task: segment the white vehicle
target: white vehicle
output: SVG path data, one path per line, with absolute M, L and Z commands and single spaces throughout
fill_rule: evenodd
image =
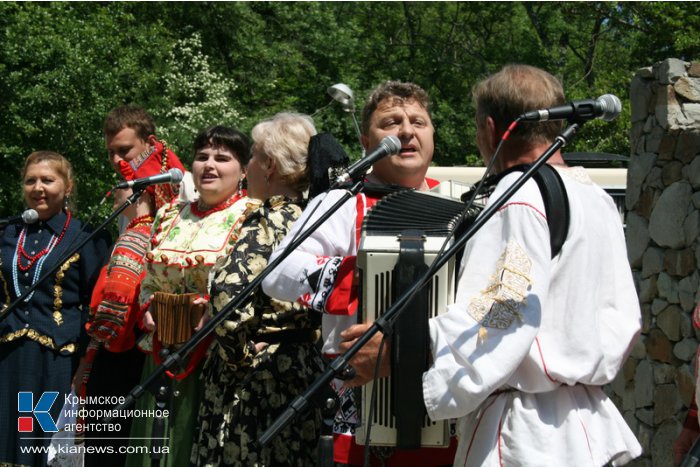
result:
M 569 166 L 584 166 L 594 182 L 601 186 L 614 199 L 624 223 L 625 205 L 625 195 L 627 175 L 627 170 L 626 166 L 628 158 L 614 154 L 598 153 L 568 153 L 562 155 Z M 484 173 L 485 167 L 473 167 L 455 166 L 451 167 L 437 166 L 430 166 L 426 176 L 443 182 L 448 181 L 454 182 L 438 190 L 441 194 L 458 198 L 465 191 L 480 180 Z M 614 164 L 620 164 L 619 168 L 609 167 Z

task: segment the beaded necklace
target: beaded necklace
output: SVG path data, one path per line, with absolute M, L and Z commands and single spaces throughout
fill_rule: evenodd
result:
M 67 217 L 62 230 L 59 236 L 53 234 L 46 248 L 42 249 L 40 252 L 33 256 L 26 253 L 24 249 L 24 245 L 26 237 L 27 226 L 25 225 L 20 233 L 14 255 L 12 267 L 12 274 L 14 291 L 18 297 L 23 293 L 20 290 L 18 276 L 18 269 L 24 272 L 28 271 L 36 262 L 36 266 L 33 276 L 31 285 L 35 284 L 40 275 L 42 267 L 46 259 L 53 249 L 61 242 L 70 223 L 71 219 L 71 213 L 67 210 Z M 29 262 L 26 266 L 21 263 L 22 257 L 26 258 Z M 33 297 L 34 291 L 25 300 L 26 303 Z
M 236 193 L 227 200 L 212 207 L 207 209 L 203 209 L 199 207 L 200 200 L 197 200 L 190 203 L 190 209 L 193 214 L 201 218 L 205 217 L 215 212 L 220 211 L 229 207 L 242 198 L 242 196 Z

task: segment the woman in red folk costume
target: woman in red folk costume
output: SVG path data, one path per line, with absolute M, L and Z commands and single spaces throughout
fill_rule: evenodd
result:
M 209 271 L 219 257 L 228 255 L 235 243 L 240 225 L 247 214 L 260 204 L 248 199 L 242 189 L 244 171 L 249 155 L 249 140 L 241 133 L 231 128 L 216 126 L 203 131 L 195 138 L 192 171 L 199 198 L 196 202 L 172 202 L 159 210 L 154 221 L 148 252 L 145 257 L 145 275 L 142 281 L 139 299 L 144 313 L 140 323 L 152 339 L 152 358 L 146 360 L 143 376 L 147 378 L 160 362 L 159 351 L 163 348 L 174 349 L 188 338 L 194 325 L 201 326 L 202 314 L 208 301 Z M 166 466 L 179 466 L 188 464 L 195 420 L 201 397 L 201 360 L 206 352 L 209 342 L 205 342 L 196 349 L 180 371 L 173 370 L 176 374 L 169 373 L 166 384 L 172 389 L 173 396 L 168 407 L 169 413 L 164 450 Z M 153 418 L 140 418 L 133 421 L 131 433 L 132 445 L 150 445 L 149 437 L 153 436 Z M 151 458 L 146 454 L 128 454 L 127 466 L 151 465 Z M 148 394 L 138 400 L 137 408 L 145 411 L 157 408 L 155 398 Z M 150 343 L 144 339 L 139 345 Z
M 87 340 L 83 327 L 87 318 L 90 294 L 111 241 L 105 233 L 98 235 L 64 260 L 88 234 L 71 212 L 69 198 L 76 193 L 71 164 L 62 155 L 49 151 L 38 151 L 27 156 L 22 175 L 25 205 L 38 213 L 38 222 L 28 224 L 18 223 L 8 225 L 0 240 L 0 300 L 5 305 L 13 303 L 49 271 L 63 261 L 55 272 L 7 314 L 1 312 L 0 325 L 0 432 L 0 465 L 19 465 L 36 466 L 47 465 L 47 454 L 40 450 L 47 447 L 53 433 L 45 431 L 31 413 L 43 394 L 50 391 L 58 395 L 48 409 L 52 420 L 56 421 L 65 397 L 71 390 L 71 381 L 77 369 L 80 356 L 85 352 Z M 19 392 L 29 392 L 30 411 L 24 414 L 19 411 Z

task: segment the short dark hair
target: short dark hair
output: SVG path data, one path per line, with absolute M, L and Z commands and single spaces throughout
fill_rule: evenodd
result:
M 153 120 L 146 110 L 141 107 L 130 104 L 120 106 L 115 108 L 109 112 L 104 123 L 103 130 L 105 138 L 111 138 L 124 128 L 129 128 L 133 129 L 141 140 L 146 141 L 150 135 L 155 135 L 156 128 Z
M 414 100 L 422 106 L 430 117 L 430 110 L 429 97 L 426 91 L 416 84 L 408 82 L 394 81 L 386 81 L 375 88 L 369 97 L 362 111 L 362 134 L 367 135 L 369 131 L 370 123 L 372 115 L 377 108 L 380 102 L 386 99 L 390 99 L 402 102 L 410 100 Z
M 193 147 L 193 153 L 195 154 L 201 149 L 209 145 L 216 146 L 222 146 L 228 149 L 236 155 L 241 165 L 246 166 L 250 158 L 250 142 L 247 136 L 238 130 L 233 128 L 220 125 L 215 125 L 204 129 L 195 137 Z

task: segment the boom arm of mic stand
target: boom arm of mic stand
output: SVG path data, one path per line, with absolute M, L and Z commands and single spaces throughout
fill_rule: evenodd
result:
M 135 202 L 141 195 L 146 187 L 134 189 L 133 193 L 128 198 L 120 207 L 107 217 L 104 221 L 76 246 L 65 255 L 51 268 L 42 275 L 38 280 L 13 302 L 6 307 L 0 310 L 0 322 L 22 301 L 34 291 L 38 286 L 46 281 L 50 277 L 70 258 L 86 244 L 99 232 L 104 228 L 115 218 L 129 206 Z
M 191 338 L 171 354 L 166 357 L 161 365 L 156 368 L 142 383 L 134 387 L 126 397 L 123 403 L 114 407 L 117 411 L 127 409 L 144 393 L 145 389 L 153 385 L 164 372 L 170 369 L 204 340 L 223 321 L 237 308 L 241 305 L 273 270 L 312 233 L 348 200 L 357 194 L 365 183 L 358 181 L 349 188 L 345 190 L 345 194 L 327 210 L 312 224 L 298 235 L 274 261 L 269 262 L 265 269 L 257 276 L 230 301 L 198 331 L 193 334 Z
M 398 317 L 406 304 L 432 277 L 445 263 L 461 249 L 464 245 L 513 195 L 558 150 L 569 142 L 581 125 L 573 124 L 558 136 L 555 140 L 537 161 L 526 171 L 491 205 L 486 209 L 482 213 L 460 238 L 447 250 L 436 258 L 426 272 L 386 310 L 350 348 L 343 354 L 334 359 L 327 369 L 312 383 L 302 395 L 296 397 L 287 408 L 260 437 L 258 441 L 262 446 L 266 445 L 301 412 L 307 407 L 309 403 L 324 386 L 329 384 L 335 377 L 343 372 L 352 358 L 377 332 L 392 329 L 391 325 Z

